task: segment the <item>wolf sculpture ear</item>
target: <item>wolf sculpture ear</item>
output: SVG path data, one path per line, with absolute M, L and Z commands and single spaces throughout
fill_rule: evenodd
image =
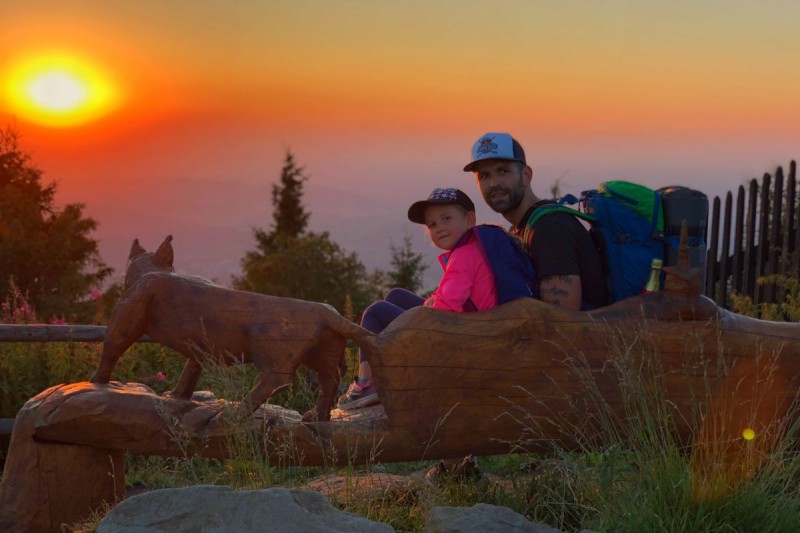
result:
M 129 260 L 139 255 L 146 253 L 145 249 L 140 246 L 138 239 L 134 239 L 129 256 Z
M 159 266 L 172 268 L 174 256 L 172 245 L 171 247 L 172 236 L 168 235 L 154 254 L 154 263 Z

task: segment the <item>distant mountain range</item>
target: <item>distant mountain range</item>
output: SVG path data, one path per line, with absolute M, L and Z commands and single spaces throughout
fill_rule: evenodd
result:
M 254 248 L 253 228 L 258 227 L 268 230 L 272 222 L 271 183 L 255 185 L 237 182 L 184 179 L 165 182 L 149 180 L 109 182 L 104 186 L 94 187 L 81 202 L 86 203 L 85 214 L 100 222 L 95 237 L 100 241 L 100 252 L 104 261 L 115 269 L 114 280 L 121 280 L 132 241 L 137 237 L 145 249 L 153 250 L 170 234 L 174 236 L 175 262 L 176 270 L 205 277 L 227 286 L 231 284 L 231 277 L 240 273 L 240 261 L 246 252 Z M 372 197 L 315 183 L 307 184 L 304 197 L 306 208 L 311 214 L 309 227 L 313 231 L 328 231 L 334 241 L 348 251 L 355 251 L 368 270 L 390 268 L 390 243 L 401 245 L 405 234 L 411 236 L 415 250 L 425 253 L 431 265 L 425 276 L 426 288 L 434 288 L 441 276 L 434 260 L 439 251 L 433 247 L 421 227 L 405 220 L 405 208 L 380 197 Z

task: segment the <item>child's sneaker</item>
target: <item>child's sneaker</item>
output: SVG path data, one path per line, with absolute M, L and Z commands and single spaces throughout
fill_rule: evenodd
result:
M 359 384 L 356 377 L 347 390 L 338 400 L 337 408 L 343 410 L 352 410 L 374 405 L 380 403 L 377 392 L 372 379 L 368 379 L 367 383 Z

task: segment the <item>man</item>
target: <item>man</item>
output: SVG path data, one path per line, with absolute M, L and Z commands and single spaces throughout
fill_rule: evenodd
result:
M 607 305 L 607 289 L 601 258 L 588 232 L 574 216 L 561 212 L 554 212 L 544 216 L 534 224 L 523 243 L 539 278 L 540 300 L 572 310 L 590 309 Z M 474 172 L 478 186 L 487 205 L 495 211 L 502 214 L 512 225 L 511 231 L 522 238 L 528 221 L 536 209 L 551 200 L 543 200 L 535 195 L 531 186 L 533 171 L 527 164 L 525 154 L 520 144 L 507 133 L 487 133 L 476 141 L 472 149 L 472 161 L 464 167 L 464 172 Z

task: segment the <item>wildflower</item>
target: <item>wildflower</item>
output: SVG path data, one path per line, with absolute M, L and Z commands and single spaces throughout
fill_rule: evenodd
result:
M 90 297 L 94 300 L 98 300 L 102 297 L 102 293 L 101 291 L 97 289 L 93 289 L 90 293 Z
M 156 381 L 158 381 L 162 382 L 166 380 L 166 376 L 162 371 L 158 371 L 155 375 L 154 377 Z

